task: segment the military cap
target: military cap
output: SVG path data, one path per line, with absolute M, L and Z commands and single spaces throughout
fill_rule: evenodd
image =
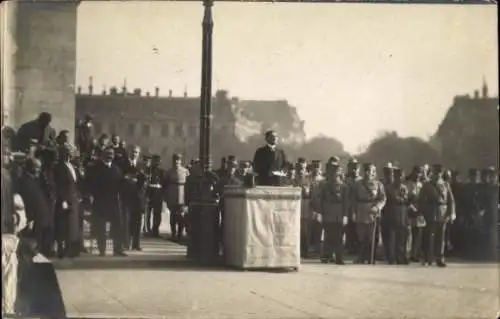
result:
M 236 167 L 238 166 L 238 162 L 236 158 L 233 156 L 229 156 L 227 160 L 227 165 L 230 167 Z
M 160 155 L 156 154 L 153 154 L 151 158 L 153 159 L 157 159 L 156 160 L 161 158 Z
M 340 166 L 340 161 L 339 157 L 335 156 L 333 156 L 329 158 L 328 163 L 329 166 Z
M 319 160 L 313 160 L 311 164 L 313 166 L 311 167 L 315 167 L 317 168 L 321 166 L 321 161 Z
M 390 162 L 389 162 L 384 166 L 384 170 L 394 170 L 395 168 L 395 166 Z
M 359 164 L 358 160 L 355 158 L 351 158 L 350 160 L 349 158 L 348 164 L 352 165 L 357 164 L 355 165 Z
M 444 170 L 444 168 L 442 164 L 433 164 L 432 167 L 433 171 L 436 172 L 443 172 Z

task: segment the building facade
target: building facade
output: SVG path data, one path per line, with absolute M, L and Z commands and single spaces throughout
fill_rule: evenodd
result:
M 94 118 L 94 130 L 96 137 L 103 133 L 118 135 L 129 144 L 141 145 L 145 153 L 161 155 L 163 159 L 169 161 L 173 153 L 181 153 L 187 158 L 194 158 L 198 156 L 200 103 L 200 97 L 174 96 L 171 90 L 166 96 L 160 94 L 160 89 L 155 87 L 154 94 L 137 89 L 130 93 L 125 86 L 119 90 L 115 87 L 95 95 L 91 77 L 88 90 L 83 94 L 81 87 L 77 88 L 76 97 L 76 118 L 81 119 L 88 114 Z M 216 91 L 212 101 L 212 154 L 215 162 L 225 155 L 221 153 L 224 145 L 233 145 L 237 143 L 244 143 L 251 137 L 262 133 L 268 129 L 275 129 L 281 134 L 283 143 L 295 145 L 300 145 L 305 142 L 304 124 L 298 116 L 295 108 L 289 105 L 287 101 L 253 101 L 230 98 L 227 91 Z

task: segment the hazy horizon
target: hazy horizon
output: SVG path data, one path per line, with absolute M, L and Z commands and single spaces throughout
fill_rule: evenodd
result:
M 397 131 L 399 135 L 427 138 L 434 133 L 456 95 L 471 94 L 482 86 L 483 75 L 492 95 L 498 96 L 497 6 L 345 4 L 264 3 L 214 3 L 213 91 L 227 89 L 230 95 L 245 99 L 285 99 L 298 110 L 300 116 L 306 123 L 305 129 L 308 139 L 318 135 L 332 136 L 340 140 L 348 152 L 355 152 L 368 143 L 381 131 Z M 201 61 L 201 21 L 204 7 L 198 2 L 81 2 L 78 11 L 77 66 L 77 84 L 87 91 L 88 79 L 92 75 L 95 91 L 100 92 L 104 86 L 121 86 L 126 77 L 128 89 L 139 88 L 153 92 L 156 85 L 164 95 L 171 89 L 176 96 L 182 96 L 186 87 L 189 96 L 199 96 Z

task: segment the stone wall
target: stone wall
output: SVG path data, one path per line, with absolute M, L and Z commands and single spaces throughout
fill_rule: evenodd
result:
M 74 92 L 76 71 L 76 53 L 77 1 L 66 0 L 46 2 L 16 1 L 15 25 L 12 25 L 13 35 L 10 45 L 11 49 L 15 48 L 11 66 L 13 69 L 9 75 L 15 77 L 7 83 L 11 98 L 8 108 L 10 109 L 9 124 L 17 129 L 22 123 L 34 119 L 42 111 L 50 112 L 53 116 L 53 126 L 58 130 L 65 128 L 73 132 L 75 120 L 75 96 Z

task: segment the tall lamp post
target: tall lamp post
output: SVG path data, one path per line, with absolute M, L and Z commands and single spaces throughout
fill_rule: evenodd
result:
M 205 173 L 211 169 L 211 161 L 210 157 L 211 149 L 211 140 L 212 92 L 212 39 L 213 27 L 212 10 L 213 0 L 203 0 L 204 10 L 203 26 L 202 51 L 201 89 L 200 102 L 200 131 L 199 156 L 203 171 Z
M 214 175 L 211 171 L 210 145 L 211 131 L 211 120 L 212 112 L 211 108 L 212 98 L 212 33 L 213 29 L 212 10 L 213 0 L 203 0 L 204 10 L 203 24 L 201 86 L 200 105 L 200 126 L 199 155 L 202 171 L 199 175 L 194 173 L 191 179 L 190 204 L 190 213 L 188 214 L 189 224 L 189 229 L 188 256 L 201 263 L 207 264 L 211 264 L 218 261 L 219 252 L 218 241 L 218 207 L 213 195 Z

